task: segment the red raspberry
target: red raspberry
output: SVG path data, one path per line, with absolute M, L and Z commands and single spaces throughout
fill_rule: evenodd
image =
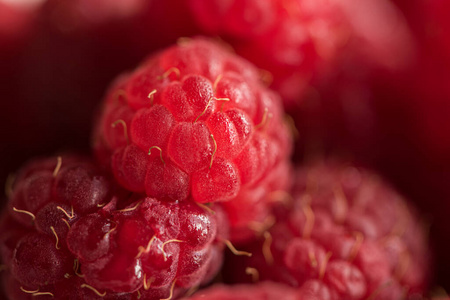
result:
M 215 276 L 222 262 L 223 240 L 227 238 L 227 225 L 219 207 L 214 207 L 215 214 L 191 201 L 176 202 L 162 201 L 137 195 L 129 196 L 127 192 L 117 188 L 89 160 L 74 156 L 63 156 L 31 162 L 22 169 L 9 189 L 10 201 L 0 220 L 0 257 L 5 270 L 4 281 L 6 294 L 13 299 L 27 299 L 33 296 L 53 295 L 53 299 L 94 299 L 96 295 L 110 299 L 146 299 L 160 299 L 172 295 L 177 295 L 190 288 L 205 283 Z
M 60 219 L 66 216 L 69 220 L 69 226 L 80 215 L 88 214 L 97 211 L 100 205 L 104 205 L 111 201 L 114 188 L 107 176 L 100 171 L 91 161 L 85 158 L 73 155 L 63 155 L 65 156 L 54 157 L 32 161 L 23 167 L 15 176 L 11 185 L 7 186 L 7 191 L 9 198 L 8 208 L 10 215 L 24 226 L 36 226 L 41 233 L 52 233 L 47 225 L 52 222 L 59 223 L 53 228 L 61 230 L 61 235 L 67 232 L 67 225 Z
M 220 285 L 214 285 L 204 290 L 199 291 L 192 296 L 184 299 L 195 300 L 207 299 L 224 300 L 277 300 L 281 299 L 286 300 L 315 300 L 308 298 L 299 298 L 295 289 L 285 285 L 271 282 L 263 282 L 255 285 L 236 285 L 232 286 Z
M 322 83 L 318 93 L 304 102 L 295 117 L 299 131 L 303 134 L 300 142 L 307 150 L 311 144 L 316 145 L 318 140 L 323 143 L 325 149 L 355 157 L 360 161 L 375 166 L 413 200 L 423 212 L 433 216 L 433 225 L 430 229 L 430 238 L 435 247 L 437 258 L 437 281 L 447 289 L 450 289 L 450 262 L 448 254 L 450 249 L 448 218 L 450 207 L 448 183 L 450 176 L 450 134 L 450 100 L 450 36 L 445 33 L 450 31 L 448 12 L 450 8 L 450 2 L 445 0 L 415 1 L 396 1 L 408 6 L 405 11 L 415 35 L 417 56 L 406 72 L 381 72 L 369 77 L 361 75 L 361 64 L 349 72 L 354 74 L 352 79 L 340 74 L 335 80 Z
M 13 184 L 7 187 L 7 191 L 9 198 L 8 208 L 3 215 L 1 225 L 1 259 L 11 277 L 20 282 L 23 289 L 32 291 L 40 288 L 41 292 L 50 289 L 72 272 L 73 264 L 73 258 L 66 246 L 66 237 L 71 225 L 73 225 L 80 215 L 91 213 L 98 210 L 98 205 L 104 205 L 115 199 L 112 195 L 114 189 L 105 175 L 101 172 L 87 159 L 71 155 L 66 155 L 31 162 L 21 169 L 15 177 Z
M 290 138 L 286 127 L 283 122 L 283 113 L 279 97 L 260 84 L 257 70 L 246 61 L 228 52 L 218 45 L 206 40 L 198 38 L 184 41 L 148 59 L 132 73 L 119 78 L 108 94 L 95 134 L 96 152 L 100 160 L 109 163 L 116 178 L 124 187 L 135 192 L 143 192 L 152 197 L 185 200 L 191 195 L 195 201 L 202 203 L 221 201 L 235 201 L 235 206 L 245 205 L 251 209 L 256 207 L 256 202 L 268 202 L 266 198 L 258 197 L 258 190 L 263 196 L 281 187 L 288 179 L 288 157 L 290 153 Z M 240 213 L 231 210 L 231 214 Z M 272 171 L 278 175 L 271 176 Z
M 373 174 L 356 168 L 335 163 L 324 163 L 307 168 L 301 169 L 297 173 L 295 189 L 293 195 L 295 201 L 291 203 L 288 210 L 282 209 L 277 212 L 278 221 L 272 229 L 264 233 L 265 240 L 241 249 L 254 253 L 252 258 L 231 258 L 232 262 L 227 263 L 228 281 L 248 281 L 251 276 L 245 275 L 245 271 L 258 274 L 260 279 L 284 282 L 294 286 L 301 286 L 305 293 L 315 294 L 320 299 L 383 299 L 400 299 L 404 293 L 410 295 L 421 294 L 426 291 L 430 265 L 425 233 L 412 210 L 400 196 Z M 326 297 L 319 297 L 319 292 L 331 295 Z
M 72 227 L 67 236 L 67 244 L 69 249 L 81 263 L 81 270 L 87 283 L 101 290 L 111 290 L 117 292 L 133 292 L 143 288 L 146 292 L 150 287 L 159 289 L 169 287 L 173 284 L 179 288 L 188 288 L 199 285 L 210 279 L 205 277 L 210 268 L 219 269 L 215 266 L 221 264 L 221 255 L 217 256 L 223 247 L 217 239 L 217 227 L 226 225 L 217 223 L 217 218 L 198 206 L 190 202 L 176 202 L 160 201 L 155 199 L 135 197 L 131 204 L 124 208 L 107 214 L 95 213 L 80 218 Z
M 347 58 L 347 53 L 351 53 L 351 60 L 355 61 L 355 56 L 361 56 L 377 65 L 396 67 L 403 65 L 410 57 L 411 38 L 406 25 L 400 14 L 389 1 L 369 0 L 364 1 L 308 0 L 267 1 L 249 0 L 188 0 L 196 20 L 204 31 L 210 34 L 219 35 L 232 45 L 238 53 L 272 74 L 273 80 L 272 87 L 281 94 L 287 108 L 292 108 L 295 103 L 305 95 L 311 79 L 315 76 L 323 76 L 323 71 L 335 68 L 335 62 L 342 58 Z

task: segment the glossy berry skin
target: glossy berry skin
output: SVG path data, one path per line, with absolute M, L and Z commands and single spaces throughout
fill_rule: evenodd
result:
M 191 287 L 206 283 L 218 272 L 222 262 L 223 241 L 228 236 L 226 220 L 220 208 L 205 209 L 190 201 L 179 203 L 159 200 L 131 194 L 118 187 L 88 159 L 72 155 L 64 155 L 30 162 L 18 172 L 13 183 L 8 190 L 9 202 L 0 219 L 0 259 L 4 270 L 2 274 L 4 290 L 10 299 L 33 299 L 37 296 L 55 299 L 161 299 L 171 296 L 175 297 Z
M 257 198 L 257 190 L 267 194 L 277 189 L 284 189 L 288 178 L 288 157 L 290 153 L 290 136 L 283 120 L 283 111 L 279 97 L 262 85 L 256 68 L 218 44 L 201 38 L 180 40 L 179 44 L 150 57 L 131 73 L 118 78 L 106 96 L 94 136 L 94 146 L 99 160 L 110 166 L 118 182 L 129 190 L 146 194 L 151 197 L 184 201 L 192 195 L 193 200 L 200 203 L 238 201 L 235 205 L 254 207 L 254 202 L 267 202 L 269 200 Z M 273 171 L 279 175 L 270 176 Z
M 199 285 L 211 279 L 215 272 L 211 273 L 210 269 L 219 269 L 221 264 L 221 252 L 223 248 L 222 240 L 225 236 L 218 237 L 217 226 L 227 226 L 222 223 L 217 223 L 217 218 L 221 213 L 219 209 L 215 215 L 191 202 L 176 202 L 160 201 L 155 199 L 138 197 L 130 199 L 131 203 L 124 208 L 106 214 L 100 213 L 87 215 L 80 219 L 71 229 L 68 234 L 68 248 L 81 263 L 81 272 L 84 276 L 85 281 L 98 289 L 132 293 L 142 289 L 145 293 L 151 289 L 165 289 L 172 286 L 178 290 Z
M 235 266 L 227 270 L 227 281 L 248 281 L 252 278 L 246 274 L 246 267 L 256 269 L 261 280 L 272 280 L 285 283 L 308 290 L 311 295 L 315 295 L 320 299 L 378 299 L 401 299 L 405 293 L 409 296 L 425 293 L 429 278 L 430 264 L 425 232 L 415 215 L 414 210 L 408 207 L 403 198 L 373 174 L 361 169 L 335 162 L 326 162 L 297 170 L 296 179 L 292 203 L 276 212 L 278 222 L 266 233 L 260 243 L 255 243 L 241 249 L 253 253 L 253 257 L 236 260 L 235 256 L 226 266 Z
M 67 232 L 67 225 L 60 219 L 64 217 L 69 220 L 69 225 L 80 215 L 88 214 L 97 211 L 100 206 L 105 205 L 112 200 L 115 186 L 110 182 L 110 178 L 87 158 L 75 155 L 64 155 L 30 161 L 12 177 L 11 184 L 7 186 L 7 193 L 9 197 L 8 208 L 9 213 L 13 218 L 24 226 L 35 226 L 42 233 L 51 233 L 49 226 L 53 225 L 58 234 L 61 228 L 61 235 Z
M 7 294 L 13 299 L 21 299 L 22 294 L 29 296 L 34 293 L 27 293 L 22 290 L 32 291 L 49 292 L 63 280 L 68 279 L 73 272 L 74 258 L 67 248 L 66 239 L 69 229 L 81 215 L 96 212 L 100 206 L 109 207 L 117 202 L 118 196 L 112 194 L 116 191 L 109 178 L 88 159 L 80 156 L 72 155 L 62 155 L 28 162 L 20 171 L 16 173 L 11 184 L 6 186 L 9 201 L 2 215 L 0 224 L 1 238 L 1 260 L 5 267 L 8 275 L 4 276 L 4 282 L 10 281 L 17 282 L 6 289 Z M 14 296 L 17 284 L 21 296 Z

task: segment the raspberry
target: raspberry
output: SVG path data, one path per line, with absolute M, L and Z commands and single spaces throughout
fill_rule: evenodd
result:
M 236 285 L 232 286 L 220 285 L 214 285 L 204 290 L 199 291 L 192 296 L 184 299 L 195 300 L 206 299 L 229 300 L 239 299 L 240 300 L 276 300 L 280 299 L 287 300 L 295 300 L 299 299 L 306 300 L 314 300 L 309 298 L 298 298 L 295 289 L 281 284 L 270 282 L 264 282 L 254 285 Z
M 189 202 L 176 203 L 147 198 L 132 199 L 131 205 L 107 215 L 97 214 L 86 215 L 74 224 L 68 234 L 67 240 L 68 248 L 79 260 L 81 264 L 81 271 L 89 284 L 103 290 L 111 290 L 117 292 L 133 292 L 143 287 L 146 291 L 149 287 L 156 288 L 165 288 L 175 282 L 175 286 L 187 288 L 201 284 L 205 280 L 205 275 L 212 264 L 220 264 L 221 258 L 212 262 L 216 249 L 221 249 L 222 245 L 216 242 L 216 233 L 218 225 L 215 218 L 198 206 Z
M 192 287 L 207 283 L 217 272 L 221 265 L 224 241 L 227 237 L 227 224 L 220 207 L 213 207 L 214 213 L 208 208 L 204 208 L 191 201 L 162 201 L 127 192 L 115 186 L 108 177 L 87 159 L 71 155 L 32 161 L 19 171 L 12 186 L 9 190 L 10 197 L 7 210 L 3 212 L 0 222 L 0 256 L 5 273 L 3 279 L 7 295 L 14 299 L 27 299 L 33 296 L 51 296 L 55 299 L 92 299 L 96 297 L 110 299 L 162 299 L 170 295 L 174 297 Z
M 253 210 L 255 201 L 267 202 L 268 198 L 256 199 L 257 190 L 265 195 L 283 186 L 282 182 L 287 181 L 288 159 L 290 152 L 290 137 L 282 119 L 283 113 L 279 97 L 262 86 L 256 69 L 247 62 L 229 53 L 218 45 L 204 39 L 196 38 L 179 44 L 149 58 L 133 72 L 119 78 L 109 92 L 103 107 L 103 111 L 95 132 L 95 148 L 100 161 L 109 163 L 118 182 L 126 188 L 135 192 L 145 192 L 149 197 L 165 198 L 183 201 L 191 195 L 195 201 L 202 203 L 221 201 L 235 201 L 235 207 L 243 205 Z M 278 172 L 277 177 L 271 176 L 271 172 Z M 229 214 L 240 214 L 232 209 Z
M 230 226 L 230 240 L 234 243 L 239 244 L 247 242 L 262 234 L 267 228 L 273 225 L 272 208 L 274 205 L 285 200 L 286 193 L 284 192 L 290 188 L 291 184 L 291 178 L 286 178 L 286 174 L 291 174 L 290 166 L 282 164 L 277 168 L 261 183 L 261 187 L 257 187 L 252 189 L 243 189 L 236 198 L 231 201 L 227 202 L 221 204 L 224 209 L 227 213 Z M 270 189 L 264 188 L 264 185 L 270 182 Z
M 23 167 L 15 176 L 13 183 L 7 189 L 10 199 L 8 205 L 10 215 L 24 226 L 36 225 L 44 233 L 48 233 L 46 223 L 50 221 L 57 222 L 59 227 L 67 231 L 66 223 L 60 221 L 65 215 L 71 223 L 80 214 L 92 213 L 98 209 L 99 205 L 104 205 L 111 200 L 111 194 L 113 187 L 107 176 L 100 171 L 92 162 L 85 158 L 73 155 L 61 156 L 32 161 Z
M 340 59 L 347 59 L 347 53 L 351 53 L 351 60 L 355 61 L 355 56 L 360 56 L 378 66 L 396 67 L 404 65 L 410 56 L 411 38 L 406 25 L 400 14 L 389 1 L 344 1 L 325 0 L 321 1 L 299 0 L 278 1 L 238 0 L 223 1 L 217 0 L 188 0 L 195 18 L 201 29 L 207 33 L 220 36 L 234 47 L 238 53 L 265 70 L 269 71 L 273 80 L 272 86 L 283 98 L 285 106 L 289 109 L 294 108 L 295 102 L 305 96 L 311 80 L 316 76 L 324 76 L 324 70 L 333 71 Z
M 301 287 L 302 292 L 320 299 L 364 299 L 372 297 L 376 299 L 400 299 L 404 293 L 409 295 L 422 294 L 426 291 L 430 265 L 425 232 L 417 220 L 414 210 L 405 203 L 403 198 L 373 174 L 367 171 L 335 162 L 323 162 L 297 171 L 292 203 L 285 207 L 278 208 L 275 213 L 278 219 L 274 227 L 264 233 L 264 239 L 241 249 L 255 254 L 250 258 L 231 258 L 232 262 L 226 263 L 228 281 L 236 282 L 248 281 L 251 276 L 245 275 L 249 268 L 263 280 L 273 280 Z
M 87 214 L 98 210 L 98 205 L 105 205 L 113 199 L 112 195 L 113 187 L 106 176 L 101 172 L 87 159 L 73 155 L 67 155 L 57 157 L 33 161 L 22 168 L 16 176 L 13 185 L 8 187 L 9 200 L 8 208 L 3 215 L 1 229 L 2 233 L 1 246 L 2 261 L 15 279 L 25 286 L 32 288 L 51 286 L 62 279 L 66 274 L 71 272 L 73 264 L 73 258 L 65 245 L 67 232 L 81 214 Z
M 320 86 L 319 95 L 304 102 L 300 113 L 295 113 L 295 119 L 302 136 L 300 143 L 308 149 L 311 143 L 316 145 L 318 140 L 324 144 L 324 148 L 338 153 L 342 153 L 374 166 L 394 183 L 417 204 L 422 211 L 433 216 L 433 225 L 430 230 L 430 238 L 435 247 L 437 258 L 437 279 L 447 290 L 450 286 L 450 262 L 448 255 L 450 244 L 446 238 L 450 232 L 447 225 L 450 208 L 448 199 L 450 194 L 447 185 L 450 174 L 450 162 L 448 154 L 450 150 L 449 122 L 450 106 L 450 72 L 449 37 L 443 33 L 450 30 L 449 17 L 444 17 L 450 9 L 449 1 L 434 0 L 426 1 L 409 2 L 405 13 L 415 34 L 417 56 L 406 72 L 378 72 L 373 76 L 361 78 L 361 65 L 357 66 L 358 72 L 354 73 L 351 68 L 346 71 L 353 74 L 351 81 L 340 74 L 335 82 L 325 82 Z

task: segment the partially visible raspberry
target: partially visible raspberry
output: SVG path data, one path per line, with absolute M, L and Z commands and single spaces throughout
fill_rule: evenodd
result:
M 227 263 L 226 277 L 228 281 L 235 282 L 250 281 L 256 273 L 260 280 L 272 280 L 302 287 L 303 293 L 314 295 L 320 299 L 401 299 L 405 293 L 409 295 L 423 294 L 426 290 L 429 278 L 430 264 L 425 232 L 415 215 L 414 210 L 408 206 L 404 199 L 372 173 L 335 162 L 327 162 L 298 170 L 292 203 L 287 208 L 280 208 L 276 213 L 278 221 L 273 228 L 263 234 L 263 240 L 241 249 L 253 253 L 251 258 L 240 258 L 232 257 L 232 262 Z M 328 297 L 318 295 L 326 293 Z
M 124 208 L 105 214 L 101 212 L 88 215 L 81 218 L 73 225 L 67 236 L 67 244 L 69 249 L 81 263 L 81 271 L 86 282 L 100 290 L 110 290 L 116 292 L 134 292 L 138 290 L 148 291 L 150 287 L 157 290 L 173 286 L 178 289 L 197 286 L 211 279 L 215 274 L 209 274 L 210 267 L 217 270 L 221 263 L 222 240 L 218 240 L 217 227 L 227 225 L 216 223 L 218 217 L 191 202 L 176 202 L 160 201 L 155 199 L 137 197 L 129 200 L 132 202 Z M 220 210 L 215 212 L 220 215 Z M 206 278 L 207 273 L 210 277 Z
M 191 201 L 176 202 L 162 201 L 137 195 L 131 195 L 119 188 L 90 161 L 82 157 L 66 155 L 31 162 L 18 172 L 13 184 L 8 188 L 9 198 L 8 209 L 3 212 L 0 221 L 0 258 L 4 271 L 3 280 L 6 293 L 11 299 L 27 299 L 37 296 L 50 296 L 54 299 L 93 299 L 97 296 L 106 299 L 160 299 L 175 296 L 192 287 L 207 283 L 220 270 L 224 241 L 228 236 L 226 219 L 219 207 L 207 208 L 197 205 Z
M 224 209 L 227 214 L 230 227 L 230 240 L 237 244 L 242 244 L 254 239 L 259 236 L 272 225 L 274 220 L 272 214 L 273 207 L 286 200 L 287 193 L 285 191 L 289 190 L 292 184 L 292 178 L 286 178 L 286 174 L 292 174 L 291 166 L 284 164 L 271 171 L 265 180 L 260 183 L 260 187 L 242 189 L 235 199 L 220 204 Z M 269 187 L 266 187 L 267 183 Z
M 92 213 L 99 210 L 99 206 L 111 207 L 117 200 L 117 196 L 113 195 L 115 189 L 106 175 L 101 172 L 91 161 L 85 158 L 73 155 L 55 157 L 33 161 L 24 166 L 15 176 L 13 183 L 7 187 L 7 193 L 9 197 L 8 209 L 4 211 L 0 227 L 1 235 L 1 259 L 11 277 L 19 281 L 24 290 L 44 290 L 50 288 L 65 278 L 72 272 L 73 264 L 73 258 L 66 246 L 66 237 L 70 228 L 81 215 Z
M 235 285 L 231 286 L 223 285 L 214 285 L 204 290 L 199 291 L 192 296 L 187 298 L 183 298 L 181 299 L 198 300 L 203 299 L 226 300 L 281 300 L 279 299 L 288 300 L 314 300 L 309 298 L 299 298 L 295 289 L 291 287 L 273 282 L 264 282 L 253 285 Z
M 65 235 L 68 226 L 60 218 L 66 218 L 70 226 L 80 215 L 91 214 L 114 199 L 114 185 L 110 183 L 108 176 L 97 168 L 89 159 L 74 155 L 61 156 L 32 161 L 23 167 L 18 173 L 13 176 L 13 181 L 7 188 L 9 199 L 8 206 L 9 214 L 24 226 L 35 226 L 42 233 L 52 234 L 47 223 L 51 223 L 58 234 Z
M 393 67 L 402 66 L 410 58 L 411 38 L 404 20 L 401 15 L 389 1 L 368 0 L 362 1 L 308 0 L 267 1 L 249 0 L 231 0 L 227 1 L 215 0 L 188 0 L 196 20 L 204 31 L 210 34 L 219 35 L 233 46 L 238 53 L 272 74 L 273 81 L 272 87 L 282 95 L 286 107 L 290 108 L 305 95 L 311 79 L 325 70 L 336 66 L 335 62 L 347 53 L 358 54 L 378 65 Z
M 149 196 L 183 201 L 191 195 L 195 201 L 202 203 L 221 201 L 235 201 L 235 206 L 243 205 L 251 209 L 257 209 L 254 203 L 269 201 L 260 197 L 280 188 L 288 181 L 288 157 L 290 153 L 290 137 L 283 120 L 283 111 L 279 97 L 262 85 L 255 67 L 215 43 L 199 38 L 189 40 L 181 40 L 179 44 L 149 58 L 132 73 L 120 77 L 107 95 L 94 137 L 96 151 L 100 161 L 110 164 L 116 179 L 126 188 L 135 192 L 144 192 Z M 249 216 L 245 222 L 252 221 Z M 278 175 L 272 177 L 272 171 Z
M 433 225 L 430 229 L 431 243 L 439 246 L 434 249 L 439 262 L 436 266 L 437 281 L 449 290 L 450 262 L 448 254 L 450 249 L 448 218 L 450 207 L 448 182 L 450 177 L 450 134 L 450 100 L 450 36 L 445 33 L 450 31 L 450 24 L 448 14 L 450 10 L 450 2 L 443 0 L 420 1 L 404 1 L 408 6 L 404 12 L 408 18 L 417 40 L 417 55 L 414 62 L 406 72 L 387 73 L 383 72 L 367 77 L 361 76 L 361 65 L 346 70 L 354 76 L 350 79 L 347 74 L 340 74 L 331 82 L 322 82 L 318 89 L 319 93 L 311 94 L 295 115 L 298 128 L 302 135 L 300 142 L 308 153 L 312 143 L 314 147 L 320 142 L 326 150 L 347 155 L 374 166 L 414 201 L 423 212 L 433 216 Z

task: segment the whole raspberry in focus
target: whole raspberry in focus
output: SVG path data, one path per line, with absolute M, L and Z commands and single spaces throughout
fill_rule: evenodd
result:
M 158 299 L 175 297 L 192 287 L 207 283 L 219 270 L 222 262 L 223 242 L 227 237 L 227 225 L 220 208 L 214 208 L 214 212 L 188 201 L 182 203 L 163 201 L 131 194 L 117 187 L 87 159 L 68 155 L 31 162 L 21 170 L 10 187 L 8 209 L 4 211 L 0 219 L 0 258 L 4 271 L 2 280 L 6 294 L 11 299 L 32 299 L 35 295 L 55 299 Z
M 266 195 L 274 191 L 287 189 L 289 179 L 289 158 L 291 146 L 290 136 L 284 122 L 281 101 L 277 95 L 263 86 L 257 69 L 246 61 L 229 52 L 218 44 L 199 38 L 182 40 L 176 45 L 148 58 L 133 72 L 118 78 L 106 97 L 94 136 L 95 150 L 100 161 L 110 165 L 118 182 L 126 188 L 135 192 L 145 192 L 147 196 L 184 201 L 191 195 L 194 201 L 201 203 L 230 201 L 232 208 L 226 208 L 229 214 L 242 214 L 240 206 L 256 211 L 258 206 L 263 207 L 261 214 L 256 212 L 238 218 L 246 219 L 243 223 L 264 219 L 269 200 Z
M 264 239 L 241 249 L 253 253 L 252 258 L 230 257 L 231 261 L 226 263 L 226 281 L 243 282 L 253 279 L 278 281 L 301 288 L 302 292 L 321 299 L 403 299 L 407 296 L 422 295 L 427 290 L 430 271 L 430 264 L 425 231 L 404 199 L 373 174 L 357 168 L 335 162 L 328 162 L 297 170 L 293 201 L 276 212 L 278 220 L 274 227 L 264 233 Z
M 288 300 L 314 300 L 316 299 L 304 298 L 299 298 L 295 289 L 285 285 L 272 282 L 265 282 L 253 285 L 235 285 L 231 286 L 223 285 L 214 285 L 206 289 L 196 292 L 193 296 L 182 299 L 197 300 L 204 299 L 227 300 L 281 300 L 279 299 Z

